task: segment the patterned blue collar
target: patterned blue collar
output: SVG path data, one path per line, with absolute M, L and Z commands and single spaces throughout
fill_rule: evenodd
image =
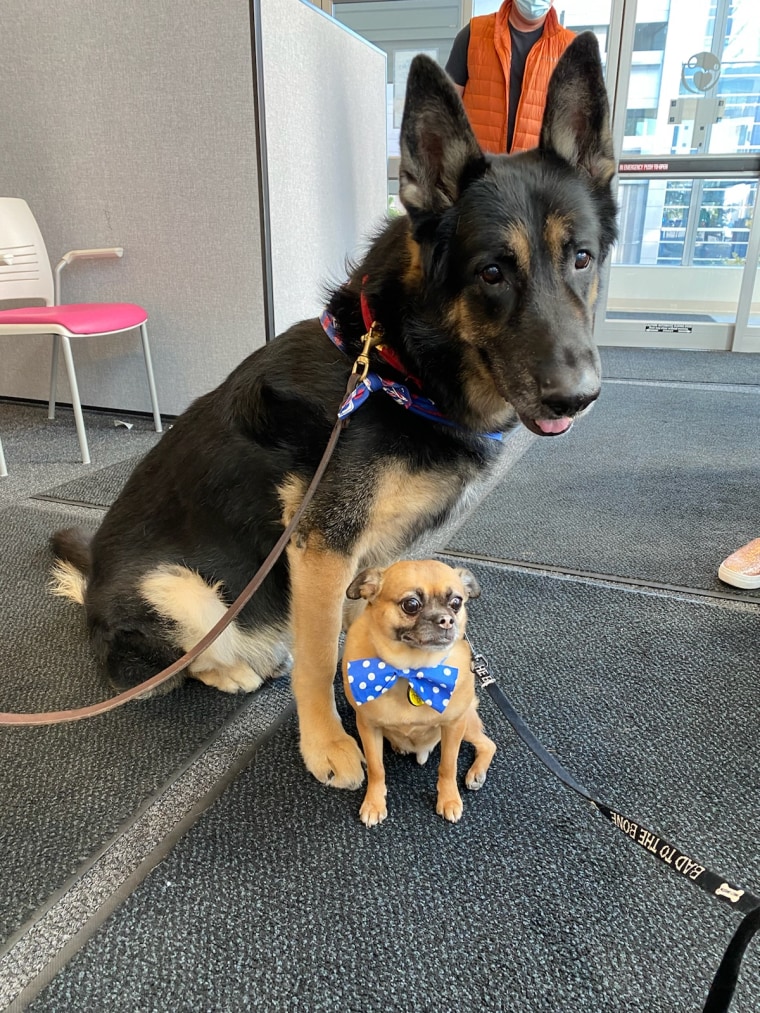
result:
M 465 428 L 444 416 L 432 400 L 410 390 L 406 384 L 385 379 L 376 373 L 370 372 L 344 400 L 338 411 L 338 418 L 343 419 L 350 415 L 367 400 L 370 394 L 376 391 L 382 391 L 391 397 L 396 404 L 430 420 L 452 428 L 461 429 Z M 325 332 L 332 342 L 342 351 L 347 352 L 335 317 L 326 310 L 320 315 L 320 322 Z M 479 434 L 487 438 L 499 441 L 503 440 L 503 434 L 499 432 Z
M 455 686 L 458 674 L 458 669 L 444 663 L 439 665 L 410 669 L 397 669 L 377 657 L 347 661 L 347 679 L 356 704 L 361 705 L 376 699 L 390 689 L 401 678 L 405 679 L 421 701 L 441 713 L 445 710 Z

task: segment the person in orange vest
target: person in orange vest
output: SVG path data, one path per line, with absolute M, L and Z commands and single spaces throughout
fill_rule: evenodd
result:
M 550 76 L 560 57 L 576 34 L 560 25 L 552 0 L 505 0 L 496 13 L 473 18 L 456 36 L 445 68 L 460 95 L 477 139 L 484 151 L 495 153 L 522 151 L 537 146 Z

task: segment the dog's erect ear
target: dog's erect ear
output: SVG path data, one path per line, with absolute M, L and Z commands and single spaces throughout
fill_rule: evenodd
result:
M 382 586 L 382 581 L 383 571 L 377 568 L 369 568 L 362 571 L 356 576 L 347 590 L 346 594 L 349 599 L 357 600 L 361 598 L 371 602 L 378 594 Z
M 465 568 L 460 568 L 456 571 L 467 592 L 469 599 L 474 599 L 479 597 L 481 593 L 480 585 L 471 571 Z
M 581 33 L 567 48 L 557 64 L 550 81 L 539 143 L 541 149 L 554 151 L 576 168 L 584 168 L 598 185 L 607 185 L 615 173 L 616 167 L 610 125 L 609 107 L 598 43 L 594 32 Z
M 464 108 L 445 71 L 431 58 L 421 54 L 413 58 L 407 79 L 406 98 L 400 134 L 399 192 L 401 201 L 411 217 L 437 215 L 455 203 L 466 184 L 485 170 L 486 162 L 468 121 Z

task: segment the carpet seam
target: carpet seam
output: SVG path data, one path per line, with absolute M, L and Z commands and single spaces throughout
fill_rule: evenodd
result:
M 694 588 L 689 586 L 658 583 L 652 581 L 563 567 L 553 567 L 549 564 L 502 558 L 447 547 L 439 552 L 440 556 L 456 560 L 480 562 L 518 572 L 553 579 L 607 587 L 659 597 L 698 602 L 726 607 L 738 605 L 746 607 L 747 611 L 753 612 L 760 609 L 760 598 L 749 598 L 727 591 Z

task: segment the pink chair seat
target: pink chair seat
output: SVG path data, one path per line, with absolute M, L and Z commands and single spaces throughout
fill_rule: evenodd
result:
M 126 303 L 89 303 L 23 308 L 0 311 L 0 324 L 23 324 L 40 325 L 43 330 L 45 325 L 56 324 L 63 326 L 72 334 L 85 335 L 99 334 L 139 327 L 147 320 L 147 314 L 143 308 L 137 305 Z
M 109 303 L 61 304 L 60 275 L 65 267 L 79 260 L 119 259 L 125 254 L 122 246 L 70 249 L 57 263 L 53 272 L 39 227 L 27 202 L 20 197 L 0 197 L 0 305 L 20 307 L 0 310 L 0 335 L 19 337 L 25 345 L 30 334 L 46 336 L 45 343 L 52 345 L 48 418 L 55 419 L 59 352 L 63 353 L 76 428 L 83 464 L 90 464 L 90 458 L 72 348 L 79 338 L 119 335 L 119 346 L 125 343 L 121 335 L 132 345 L 139 327 L 139 343 L 142 348 L 156 433 L 162 431 L 147 330 L 147 314 L 141 306 L 129 303 Z M 0 446 L 0 475 L 6 472 Z M 43 305 L 29 306 L 30 302 Z M 114 366 L 109 355 L 109 366 Z

